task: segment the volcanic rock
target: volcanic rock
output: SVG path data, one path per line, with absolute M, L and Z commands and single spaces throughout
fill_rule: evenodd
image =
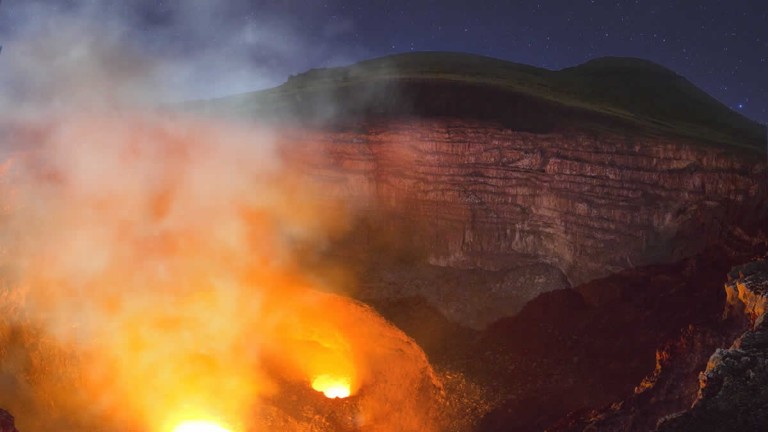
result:
M 761 303 L 768 280 L 768 266 L 765 260 L 757 260 L 734 268 L 729 273 L 726 285 L 727 299 L 724 306 L 726 312 L 721 322 L 705 321 L 686 327 L 678 337 L 667 342 L 657 352 L 655 369 L 635 389 L 633 395 L 600 408 L 573 412 L 548 430 L 555 432 L 595 430 L 616 432 L 667 431 L 762 431 L 766 420 L 765 403 L 768 397 L 765 392 L 766 380 L 766 354 L 768 346 L 763 313 L 755 318 L 752 306 Z M 730 349 L 720 348 L 731 345 Z
M 479 430 L 485 432 L 548 430 L 555 431 L 645 431 L 654 429 L 659 419 L 688 408 L 698 394 L 698 372 L 705 368 L 712 352 L 718 347 L 729 345 L 744 330 L 744 321 L 735 316 L 721 321 L 726 299 L 722 286 L 733 258 L 727 258 L 720 249 L 710 251 L 674 264 L 648 266 L 629 270 L 570 289 L 545 293 L 532 301 L 515 317 L 501 319 L 484 331 L 475 351 L 474 369 L 468 368 L 467 373 L 497 389 L 503 400 L 480 422 Z
M 458 298 L 467 310 L 484 311 L 507 303 L 505 310 L 484 315 L 485 322 L 514 313 L 539 293 L 581 283 L 631 267 L 674 261 L 699 252 L 708 245 L 731 241 L 740 229 L 754 229 L 767 210 L 768 180 L 764 163 L 750 156 L 730 155 L 715 147 L 700 146 L 686 140 L 611 134 L 590 134 L 574 131 L 538 135 L 506 129 L 496 125 L 455 120 L 405 120 L 369 129 L 364 133 L 312 133 L 294 138 L 292 142 L 318 143 L 333 163 L 310 163 L 313 175 L 326 181 L 331 192 L 372 197 L 371 211 L 395 215 L 376 228 L 401 241 L 434 266 L 503 273 L 510 286 L 495 290 L 496 282 L 463 294 L 464 286 L 439 293 L 422 289 L 405 295 L 421 295 L 433 302 L 448 317 L 478 327 L 477 318 L 442 299 Z M 391 295 L 375 288 L 364 294 Z M 538 283 L 521 282 L 532 279 Z
M 652 373 L 643 379 L 628 398 L 599 409 L 590 409 L 573 412 L 553 426 L 547 431 L 556 432 L 594 430 L 615 432 L 644 431 L 655 430 L 657 423 L 665 417 L 688 409 L 698 393 L 698 383 L 696 378 L 707 362 L 712 351 L 732 340 L 738 326 L 729 325 L 724 328 L 708 325 L 691 325 L 684 329 L 678 338 L 665 343 L 656 353 L 656 366 Z
M 673 72 L 651 63 L 632 59 L 603 59 L 560 71 L 549 71 L 481 57 L 447 53 L 425 53 L 378 59 L 348 67 L 307 72 L 270 91 L 201 103 L 198 109 L 265 121 L 276 117 L 287 158 L 320 185 L 330 199 L 347 199 L 372 223 L 352 235 L 360 248 L 344 256 L 353 257 L 367 250 L 373 261 L 384 255 L 376 247 L 382 237 L 422 265 L 477 271 L 475 280 L 450 286 L 416 265 L 413 280 L 421 280 L 399 294 L 378 278 L 361 278 L 360 299 L 423 296 L 449 318 L 478 329 L 499 317 L 516 313 L 528 301 L 543 292 L 576 285 L 632 267 L 674 262 L 702 251 L 706 246 L 755 237 L 768 216 L 768 168 L 765 161 L 765 129 L 733 112 Z
M 736 299 L 753 324 L 730 348 L 717 350 L 709 360 L 706 370 L 701 373 L 699 393 L 692 407 L 687 411 L 667 419 L 660 424 L 658 431 L 712 431 L 735 430 L 748 432 L 765 430 L 765 426 L 768 422 L 768 341 L 768 322 L 764 308 L 768 294 L 768 260 L 758 260 L 736 268 L 729 276 L 737 276 L 726 285 L 730 301 L 734 301 L 730 293 L 739 293 Z
M 314 181 L 330 201 L 349 201 L 357 223 L 344 237 L 329 239 L 327 253 L 356 271 L 355 296 L 379 307 L 429 349 L 430 360 L 440 365 L 443 355 L 463 376 L 491 391 L 495 405 L 479 424 L 482 431 L 544 430 L 575 409 L 580 412 L 566 420 L 565 431 L 600 425 L 618 430 L 648 430 L 659 419 L 690 406 L 699 391 L 696 377 L 714 348 L 730 344 L 744 322 L 733 312 L 725 324 L 721 321 L 726 298 L 721 282 L 731 266 L 765 244 L 768 221 L 768 169 L 764 127 L 738 115 L 668 69 L 635 59 L 601 59 L 560 71 L 549 71 L 481 57 L 441 53 L 424 53 L 378 59 L 345 68 L 309 71 L 270 91 L 201 103 L 194 110 L 226 114 L 276 125 L 287 162 Z M 755 300 L 744 307 L 745 316 L 757 314 L 765 304 Z M 426 311 L 427 331 L 419 326 L 418 311 Z M 440 348 L 456 341 L 461 350 Z
M 15 426 L 14 422 L 14 418 L 11 414 L 4 410 L 0 408 L 0 432 L 18 432 Z

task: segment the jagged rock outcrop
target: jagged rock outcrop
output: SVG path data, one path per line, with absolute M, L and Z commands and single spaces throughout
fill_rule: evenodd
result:
M 659 418 L 689 407 L 697 392 L 697 377 L 715 348 L 733 340 L 738 329 L 723 331 L 721 322 L 725 298 L 722 286 L 732 261 L 720 249 L 709 249 L 706 253 L 672 264 L 648 266 L 629 270 L 570 289 L 545 293 L 527 304 L 518 316 L 500 320 L 485 330 L 478 348 L 477 375 L 485 375 L 507 395 L 483 420 L 478 431 L 497 432 L 548 430 L 561 432 L 590 430 L 611 431 L 646 431 L 652 429 Z M 676 368 L 666 368 L 672 362 Z
M 706 370 L 701 373 L 698 396 L 690 409 L 664 420 L 657 429 L 664 432 L 713 431 L 737 430 L 747 432 L 763 431 L 768 423 L 768 321 L 765 314 L 765 306 L 768 301 L 768 260 L 762 259 L 736 268 L 729 275 L 729 282 L 726 287 L 729 295 L 729 305 L 750 317 L 751 327 L 727 349 L 718 349 L 709 360 Z
M 689 431 L 762 431 L 768 419 L 768 390 L 768 335 L 764 312 L 765 294 L 768 289 L 768 261 L 762 259 L 735 267 L 729 272 L 726 287 L 725 315 L 720 322 L 704 322 L 686 327 L 678 337 L 667 342 L 657 352 L 657 362 L 655 370 L 640 382 L 631 396 L 600 408 L 573 412 L 548 430 L 552 432 L 571 432 L 591 430 L 609 432 L 643 432 L 653 430 L 668 432 Z
M 0 432 L 18 432 L 15 426 L 14 418 L 11 414 L 4 410 L 0 408 Z
M 642 432 L 654 430 L 660 420 L 672 414 L 688 409 L 698 393 L 697 376 L 707 363 L 711 353 L 720 346 L 730 343 L 739 327 L 735 322 L 722 327 L 710 325 L 692 325 L 685 328 L 677 339 L 666 342 L 656 353 L 656 366 L 652 373 L 643 379 L 630 397 L 602 408 L 577 411 L 570 414 L 547 431 L 551 432 L 573 432 L 591 430 L 606 432 Z

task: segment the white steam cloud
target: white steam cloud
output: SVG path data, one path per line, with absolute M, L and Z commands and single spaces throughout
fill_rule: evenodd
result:
M 99 44 L 109 50 L 112 60 L 121 60 L 128 73 L 144 65 L 134 64 L 137 55 L 152 59 L 152 68 L 142 70 L 144 90 L 151 83 L 149 90 L 154 99 L 164 102 L 207 98 L 251 91 L 279 84 L 290 74 L 303 71 L 309 67 L 331 66 L 348 63 L 367 54 L 344 43 L 354 29 L 354 22 L 339 17 L 317 29 L 308 30 L 302 21 L 281 14 L 290 7 L 276 8 L 270 2 L 187 0 L 174 0 L 159 2 L 152 0 L 100 1 L 76 0 L 26 0 L 22 2 L 5 2 L 0 9 L 0 43 L 5 46 L 0 62 L 0 82 L 7 89 L 8 78 L 20 70 L 27 74 L 51 74 L 51 67 L 36 71 L 30 67 L 42 65 L 28 62 L 28 55 L 22 48 L 29 39 L 43 39 L 47 41 L 46 54 L 61 61 L 76 61 L 83 51 L 82 44 L 91 44 L 96 33 Z M 319 3 L 294 1 L 293 9 L 305 17 L 312 15 L 314 9 L 323 7 Z
M 29 15 L 22 26 L 2 31 L 13 43 L 0 56 L 0 106 L 3 158 L 0 182 L 0 406 L 14 412 L 22 431 L 127 431 L 170 432 L 183 421 L 215 421 L 237 432 L 252 430 L 316 430 L 264 401 L 265 397 L 280 398 L 286 387 L 308 390 L 315 380 L 346 385 L 351 393 L 359 392 L 350 426 L 373 431 L 437 431 L 435 401 L 440 390 L 425 356 L 411 340 L 367 308 L 343 297 L 318 291 L 318 278 L 301 267 L 297 252 L 323 248 L 329 237 L 347 230 L 352 213 L 342 201 L 332 201 L 301 173 L 285 165 L 274 130 L 170 113 L 157 107 L 220 75 L 230 89 L 269 79 L 253 61 L 241 58 L 236 43 L 280 51 L 299 50 L 300 41 L 282 28 L 249 25 L 225 31 L 226 16 L 236 9 L 211 9 L 213 2 L 192 1 L 170 14 L 177 23 L 163 27 L 167 31 L 201 28 L 233 51 L 210 45 L 186 57 L 177 47 L 148 50 L 147 39 L 130 30 L 130 19 L 108 12 L 97 2 L 71 2 L 51 16 L 51 2 L 35 2 L 13 8 L 15 13 Z

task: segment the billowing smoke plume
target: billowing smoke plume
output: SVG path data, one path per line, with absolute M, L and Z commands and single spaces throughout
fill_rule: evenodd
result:
M 21 430 L 128 431 L 169 432 L 184 421 L 214 421 L 236 431 L 272 429 L 302 430 L 299 423 L 278 420 L 291 417 L 263 400 L 283 397 L 286 388 L 337 385 L 360 394 L 352 425 L 373 430 L 429 430 L 435 427 L 430 400 L 437 388 L 426 358 L 413 342 L 370 310 L 350 300 L 318 290 L 321 280 L 301 267 L 297 253 L 322 249 L 329 237 L 344 231 L 353 215 L 346 204 L 327 200 L 306 177 L 283 164 L 274 130 L 176 114 L 149 107 L 156 95 L 156 73 L 169 68 L 125 47 L 119 33 L 96 31 L 94 26 L 66 19 L 35 33 L 17 48 L 3 81 L 13 89 L 2 102 L 5 158 L 0 187 L 0 272 L 0 406 L 15 413 Z
M 11 68 L 16 68 L 30 75 L 61 77 L 61 67 L 84 60 L 82 46 L 91 45 L 96 41 L 103 46 L 111 45 L 109 56 L 112 72 L 125 76 L 147 65 L 146 58 L 152 58 L 151 69 L 142 71 L 142 91 L 150 90 L 153 100 L 169 101 L 205 98 L 245 92 L 280 84 L 289 75 L 314 67 L 340 65 L 369 55 L 349 45 L 349 37 L 354 31 L 354 22 L 338 17 L 318 27 L 308 27 L 304 18 L 310 17 L 323 7 L 322 3 L 291 0 L 280 2 L 255 2 L 251 0 L 230 0 L 223 2 L 204 0 L 131 0 L 109 1 L 75 0 L 26 0 L 18 2 L 5 1 L 0 8 L 0 42 L 4 47 L 0 62 L 0 82 L 6 85 Z M 45 47 L 36 47 L 50 56 L 45 63 L 29 64 L 27 68 L 21 64 L 31 54 L 21 41 L 46 38 Z M 137 52 L 146 60 L 137 63 Z

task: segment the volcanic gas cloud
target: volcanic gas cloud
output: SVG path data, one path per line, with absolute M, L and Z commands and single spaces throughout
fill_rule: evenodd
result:
M 154 432 L 284 430 L 432 430 L 438 428 L 433 411 L 439 388 L 424 354 L 412 341 L 365 306 L 329 292 L 329 282 L 302 269 L 297 256 L 322 247 L 329 236 L 344 230 L 351 216 L 348 206 L 314 198 L 324 195 L 282 163 L 271 132 L 200 119 L 182 119 L 160 114 L 138 115 L 115 111 L 111 114 L 56 114 L 19 128 L 15 136 L 26 141 L 3 165 L 1 197 L 2 289 L 0 293 L 0 406 L 14 413 L 21 431 L 143 431 Z M 301 415 L 317 404 L 324 406 L 312 418 Z

